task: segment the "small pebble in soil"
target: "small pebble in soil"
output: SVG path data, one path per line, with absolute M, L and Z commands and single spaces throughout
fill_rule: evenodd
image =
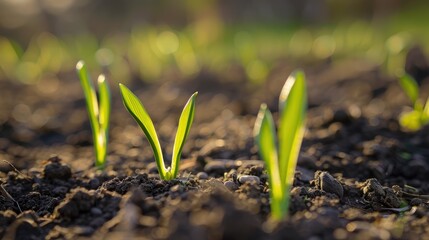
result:
M 260 181 L 259 177 L 250 175 L 242 175 L 238 177 L 238 180 L 241 184 L 248 183 L 259 185 Z
M 332 193 L 336 195 L 341 199 L 343 196 L 344 191 L 342 185 L 331 175 L 327 172 L 323 171 L 316 171 L 315 174 L 314 178 L 314 182 L 317 188 L 324 191 L 328 193 Z
M 226 181 L 225 183 L 224 181 L 225 188 L 226 186 L 229 190 L 234 191 L 238 189 L 238 188 L 237 184 L 232 181 Z
M 179 185 L 175 185 L 170 188 L 170 192 L 174 192 L 172 193 L 179 192 L 183 192 L 185 189 L 183 186 L 178 184 Z
M 205 172 L 201 172 L 197 173 L 196 177 L 201 180 L 204 180 L 208 179 L 208 174 Z

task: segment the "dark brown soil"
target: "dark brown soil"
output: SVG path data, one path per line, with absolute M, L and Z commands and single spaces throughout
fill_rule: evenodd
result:
M 7 239 L 277 239 L 429 239 L 429 140 L 427 127 L 415 133 L 402 131 L 396 119 L 409 103 L 395 80 L 382 74 L 378 67 L 359 61 L 348 61 L 339 63 L 308 64 L 304 69 L 308 77 L 309 107 L 307 126 L 291 196 L 290 216 L 278 225 L 269 220 L 269 188 L 263 162 L 259 160 L 252 136 L 254 120 L 260 103 L 265 102 L 275 111 L 279 91 L 293 65 L 287 62 L 281 63 L 265 84 L 257 86 L 246 83 L 241 70 L 234 66 L 224 76 L 214 76 L 204 72 L 193 79 L 163 80 L 152 85 L 136 81 L 127 84 L 141 98 L 156 124 L 167 158 L 170 156 L 177 120 L 183 105 L 192 92 L 199 90 L 195 121 L 184 150 L 179 179 L 167 182 L 159 179 L 151 150 L 141 131 L 123 107 L 118 94 L 117 84 L 112 82 L 113 104 L 108 163 L 105 172 L 94 168 L 90 128 L 79 82 L 73 74 L 66 74 L 56 79 L 45 79 L 36 85 L 26 86 L 4 81 L 0 82 L 0 160 L 9 161 L 0 163 L 1 190 L 0 203 L 0 236 Z M 423 90 L 429 83 L 422 77 Z

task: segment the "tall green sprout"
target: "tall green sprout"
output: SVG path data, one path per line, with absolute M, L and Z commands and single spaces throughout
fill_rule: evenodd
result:
M 173 148 L 171 167 L 165 168 L 164 159 L 161 146 L 153 123 L 151 119 L 140 100 L 123 84 L 119 84 L 120 89 L 124 105 L 128 111 L 139 125 L 143 131 L 149 142 L 153 151 L 154 156 L 161 179 L 166 180 L 171 180 L 177 177 L 179 168 L 179 164 L 183 147 L 193 122 L 195 109 L 195 100 L 197 95 L 197 91 L 190 97 L 183 110 L 179 120 L 178 127 Z
M 77 73 L 80 79 L 86 101 L 87 108 L 93 135 L 93 141 L 96 158 L 95 161 L 95 165 L 101 169 L 105 169 L 107 153 L 108 135 L 110 117 L 111 103 L 111 98 L 109 86 L 104 75 L 99 75 L 97 83 L 98 87 L 98 100 L 97 98 L 96 91 L 89 75 L 85 64 L 83 61 L 79 61 L 76 66 Z
M 305 74 L 301 71 L 296 71 L 289 76 L 284 85 L 279 98 L 279 117 L 280 115 L 277 143 L 275 125 L 272 115 L 266 104 L 261 105 L 254 127 L 254 135 L 256 144 L 258 147 L 260 156 L 265 162 L 269 176 L 271 213 L 272 217 L 276 220 L 281 220 L 287 215 L 288 211 L 290 198 L 289 193 L 293 183 L 295 170 L 302 141 L 305 128 L 305 121 L 307 106 L 307 96 Z

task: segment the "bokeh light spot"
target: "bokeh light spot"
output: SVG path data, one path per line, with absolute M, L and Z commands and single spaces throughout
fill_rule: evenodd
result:
M 96 59 L 99 64 L 103 66 L 108 66 L 112 64 L 114 60 L 114 56 L 113 52 L 109 49 L 105 48 L 102 48 L 98 50 L 97 51 L 95 54 Z
M 250 80 L 255 83 L 259 83 L 263 82 L 266 78 L 268 74 L 269 71 L 267 66 L 262 61 L 257 60 L 250 62 L 246 67 L 246 72 Z
M 167 54 L 171 54 L 177 51 L 179 47 L 179 40 L 176 34 L 170 31 L 164 31 L 159 34 L 156 41 L 156 44 L 160 52 L 167 55 Z
M 336 45 L 335 40 L 332 36 L 326 35 L 317 38 L 316 39 L 313 44 L 313 52 L 316 57 L 322 59 L 330 57 L 334 53 Z

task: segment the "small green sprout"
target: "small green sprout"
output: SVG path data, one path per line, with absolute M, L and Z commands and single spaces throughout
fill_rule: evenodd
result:
M 109 86 L 104 75 L 99 75 L 97 84 L 98 86 L 98 100 L 93 84 L 87 71 L 86 65 L 83 61 L 79 61 L 76 66 L 78 76 L 79 76 L 85 97 L 89 117 L 93 135 L 94 148 L 96 157 L 95 164 L 99 169 L 105 169 L 107 153 L 108 135 L 110 117 L 111 103 L 111 98 Z
M 254 127 L 254 131 L 255 141 L 258 147 L 261 158 L 265 161 L 269 177 L 271 204 L 271 214 L 274 220 L 281 220 L 287 215 L 289 206 L 289 192 L 294 180 L 294 174 L 303 137 L 305 128 L 305 122 L 307 103 L 306 82 L 304 73 L 301 71 L 296 71 L 289 76 L 281 92 L 279 99 L 279 115 L 280 119 L 279 123 L 278 140 L 277 145 L 275 125 L 272 115 L 266 104 L 261 105 Z
M 185 141 L 189 133 L 194 118 L 195 106 L 195 99 L 198 93 L 196 92 L 190 97 L 183 110 L 180 117 L 174 143 L 172 158 L 171 167 L 166 168 L 164 164 L 164 160 L 162 151 L 154 125 L 151 119 L 140 100 L 123 84 L 119 84 L 120 89 L 124 105 L 128 111 L 139 125 L 143 131 L 149 142 L 153 151 L 157 166 L 161 179 L 166 180 L 170 180 L 175 179 L 178 173 L 181 154 Z
M 429 124 L 429 97 L 424 105 L 419 97 L 419 87 L 417 82 L 408 74 L 405 74 L 399 78 L 399 82 L 404 91 L 409 98 L 413 105 L 413 110 L 410 112 L 402 113 L 400 117 L 400 122 L 399 120 L 401 126 L 413 131 L 419 130 L 423 125 Z

